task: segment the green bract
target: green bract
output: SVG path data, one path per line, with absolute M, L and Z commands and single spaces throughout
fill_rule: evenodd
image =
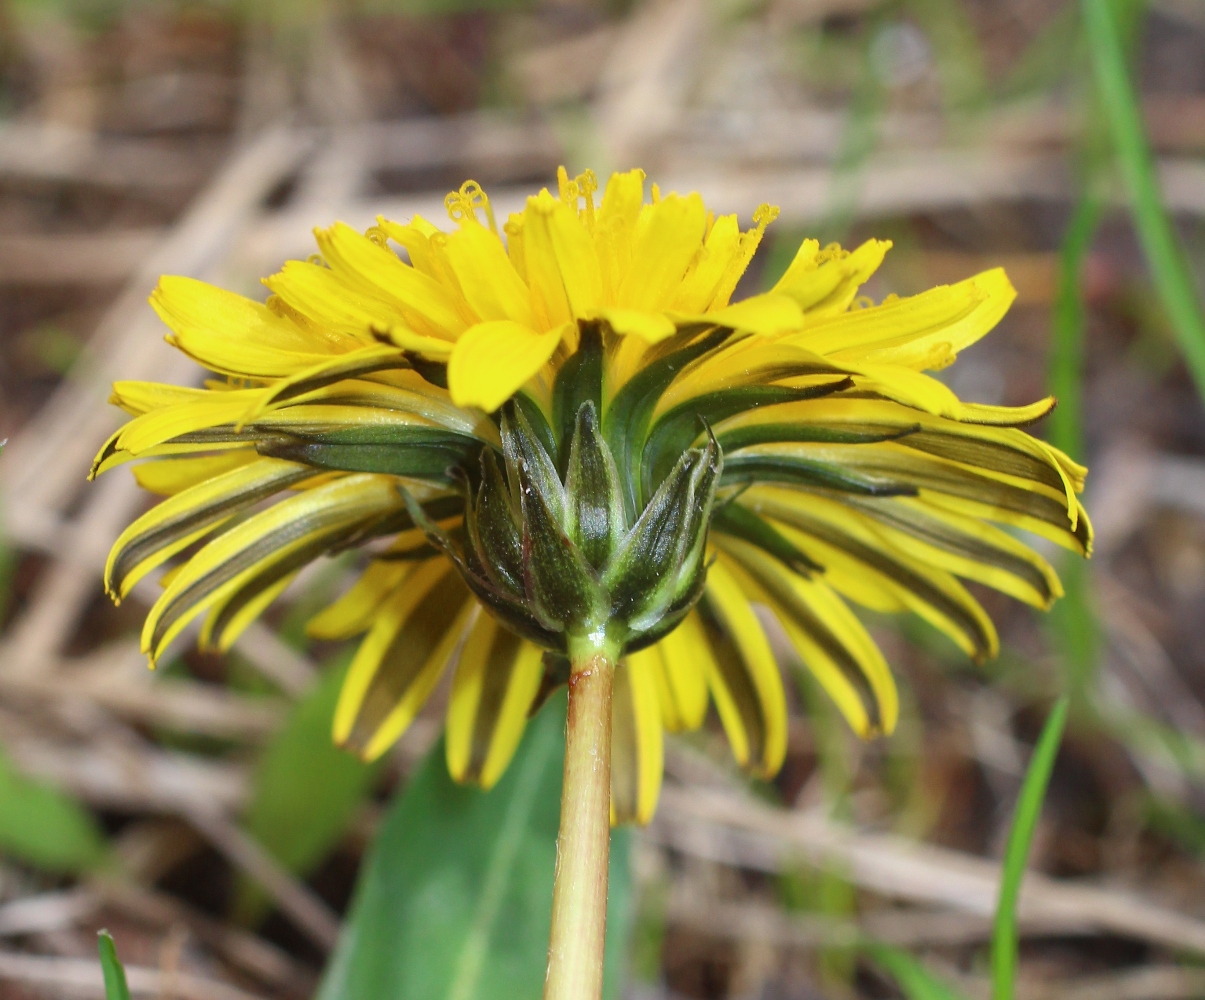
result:
M 624 479 L 600 430 L 595 402 L 589 398 L 579 404 L 561 471 L 520 407 L 508 405 L 500 418 L 504 469 L 491 450 L 481 454 L 479 480 L 461 479 L 466 494 L 464 530 L 458 538 L 439 528 L 412 498 L 407 501 L 416 523 L 457 565 L 474 594 L 514 630 L 546 647 L 566 654 L 575 641 L 605 642 L 621 652 L 644 648 L 671 630 L 700 598 L 706 575 L 703 558 L 716 489 L 723 467 L 722 451 L 708 428 L 706 446 L 685 451 L 636 518 L 626 513 Z

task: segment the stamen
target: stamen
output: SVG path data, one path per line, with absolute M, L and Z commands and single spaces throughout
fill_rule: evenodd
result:
M 592 170 L 587 169 L 574 180 L 585 203 L 585 222 L 588 228 L 593 231 L 595 215 L 595 208 L 593 196 L 598 189 L 598 184 L 596 176 Z
M 475 215 L 478 207 L 484 210 L 490 230 L 496 235 L 498 234 L 496 222 L 492 207 L 486 193 L 476 181 L 469 180 L 462 185 L 460 192 Z
M 653 204 L 657 204 L 661 199 L 661 194 L 659 186 L 657 183 L 653 183 L 651 187 L 651 196 Z
M 522 279 L 527 280 L 523 238 L 523 215 L 519 213 L 512 213 L 503 227 L 507 238 L 506 242 L 509 259 Z
M 576 210 L 580 194 L 580 189 L 578 184 L 575 180 L 571 181 L 564 166 L 559 166 L 557 171 L 558 191 L 561 202 L 572 207 Z
M 470 218 L 477 222 L 477 208 L 483 209 L 490 229 L 496 236 L 498 232 L 495 217 L 487 195 L 476 181 L 467 180 L 458 191 L 450 192 L 445 198 L 445 207 L 452 222 L 459 223 Z
M 833 260 L 841 260 L 850 255 L 848 251 L 844 250 L 838 243 L 834 242 L 825 246 L 815 257 L 815 267 Z

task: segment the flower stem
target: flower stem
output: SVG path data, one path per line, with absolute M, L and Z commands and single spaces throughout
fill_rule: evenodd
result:
M 612 687 L 616 660 L 609 650 L 592 647 L 572 657 L 566 736 L 566 749 L 547 973 L 543 1000 L 597 1000 L 601 995 L 606 918 L 610 827 L 610 794 Z

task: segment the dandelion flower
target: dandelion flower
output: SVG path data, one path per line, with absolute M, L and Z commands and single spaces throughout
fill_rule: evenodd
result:
M 1019 428 L 1046 414 L 1053 398 L 1017 409 L 964 403 L 931 375 L 998 323 L 1015 295 L 1002 270 L 876 305 L 857 296 L 891 244 L 870 240 L 851 252 L 805 240 L 784 276 L 768 293 L 728 302 L 775 211 L 763 205 L 746 233 L 733 216 L 713 217 L 697 194 L 644 197 L 642 171 L 613 175 L 598 206 L 591 173 L 570 181 L 562 170 L 558 197 L 544 189 L 498 230 L 487 196 L 472 182 L 447 197 L 452 233 L 416 216 L 408 225 L 382 220 L 364 236 L 342 224 L 316 232 L 320 254 L 268 278 L 266 305 L 188 278 L 163 277 L 151 300 L 176 347 L 221 377 L 200 388 L 118 382 L 112 400 L 133 417 L 100 451 L 93 474 L 132 459 L 155 458 L 134 470 L 141 485 L 168 498 L 130 526 L 112 548 L 104 580 L 114 598 L 181 553 L 144 625 L 143 646 L 153 662 L 189 623 L 203 615 L 202 644 L 225 650 L 307 564 L 323 555 L 363 546 L 369 564 L 353 588 L 309 624 L 312 635 L 333 640 L 365 633 L 337 709 L 336 739 L 375 758 L 400 736 L 446 668 L 456 664 L 446 743 L 453 776 L 491 786 L 504 769 L 546 675 L 553 680 L 575 637 L 608 626 L 623 658 L 616 683 L 613 809 L 618 820 L 650 818 L 661 779 L 661 732 L 699 727 L 712 700 L 739 762 L 764 777 L 776 773 L 785 751 L 785 704 L 778 669 L 752 603 L 770 608 L 800 656 L 860 735 L 891 731 L 897 715 L 896 692 L 885 661 L 847 602 L 882 612 L 913 611 L 979 660 L 997 652 L 995 629 L 959 579 L 973 580 L 1045 609 L 1062 591 L 1048 562 L 996 524 L 1028 531 L 1087 555 L 1092 531 L 1078 499 L 1086 470 Z
M 698 728 L 713 702 L 738 762 L 765 778 L 779 770 L 786 748 L 786 702 L 776 662 L 754 605 L 765 607 L 857 734 L 889 733 L 897 720 L 897 693 L 883 656 L 850 606 L 920 615 L 977 660 L 997 652 L 993 623 L 961 581 L 975 581 L 1043 609 L 1062 593 L 1057 575 L 1009 529 L 1021 529 L 1087 556 L 1092 530 L 1078 498 L 1087 470 L 1021 429 L 1050 411 L 1053 398 L 1015 409 L 964 402 L 932 375 L 996 325 L 1015 296 L 1001 269 L 878 305 L 858 295 L 891 244 L 873 239 L 850 251 L 808 240 L 771 290 L 732 304 L 731 297 L 776 210 L 763 205 L 743 232 L 735 216 L 713 216 L 697 194 L 645 194 L 641 170 L 612 175 L 599 202 L 592 173 L 570 180 L 562 169 L 557 194 L 542 189 L 499 228 L 486 195 L 472 182 L 447 197 L 451 232 L 416 216 L 407 225 L 382 219 L 364 235 L 342 224 L 316 232 L 319 253 L 268 278 L 265 304 L 183 277 L 164 277 L 151 298 L 175 346 L 218 376 L 201 388 L 118 382 L 112 400 L 133 417 L 100 451 L 93 474 L 135 458 L 138 482 L 166 498 L 121 534 L 106 565 L 105 586 L 116 599 L 172 560 L 141 637 L 152 663 L 190 622 L 202 617 L 201 643 L 223 650 L 317 557 L 360 547 L 368 564 L 351 589 L 309 623 L 315 638 L 363 636 L 336 709 L 335 740 L 373 759 L 405 731 L 446 669 L 454 667 L 445 743 L 452 776 L 488 787 L 502 775 L 538 698 L 601 653 L 610 715 L 610 781 L 611 821 L 649 820 L 661 785 L 663 732 Z

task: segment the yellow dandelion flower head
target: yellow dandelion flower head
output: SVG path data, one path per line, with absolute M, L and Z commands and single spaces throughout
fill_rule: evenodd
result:
M 136 458 L 138 482 L 165 499 L 123 532 L 110 553 L 105 584 L 116 600 L 170 564 L 142 635 L 152 662 L 197 618 L 203 644 L 225 650 L 314 559 L 359 547 L 366 564 L 351 588 L 309 623 L 315 638 L 362 637 L 335 716 L 335 739 L 374 758 L 402 734 L 446 669 L 455 668 L 447 720 L 447 761 L 454 777 L 490 787 L 506 768 L 534 704 L 567 675 L 567 655 L 600 642 L 621 659 L 614 679 L 613 818 L 647 821 L 660 788 L 662 732 L 698 728 L 712 703 L 740 764 L 772 776 L 786 753 L 786 713 L 782 679 L 755 604 L 772 612 L 789 643 L 860 735 L 892 730 L 898 695 L 883 656 L 850 606 L 920 615 L 976 659 L 996 653 L 993 623 L 961 581 L 975 581 L 1042 608 L 1062 593 L 1052 567 L 1008 529 L 1022 529 L 1088 555 L 1092 530 L 1078 498 L 1087 470 L 1020 428 L 1049 412 L 1053 399 L 1014 409 L 964 402 L 932 375 L 998 323 L 1015 295 L 1002 270 L 877 305 L 859 293 L 890 247 L 873 239 L 850 251 L 806 240 L 773 288 L 733 304 L 732 296 L 776 210 L 763 205 L 743 231 L 735 215 L 714 217 L 698 194 L 663 194 L 637 170 L 611 176 L 602 192 L 590 171 L 572 179 L 561 169 L 556 192 L 541 190 L 500 226 L 487 195 L 472 181 L 447 196 L 449 229 L 416 217 L 404 224 L 382 219 L 364 235 L 341 223 L 316 232 L 319 253 L 268 278 L 264 304 L 185 277 L 164 277 L 151 299 L 174 345 L 218 376 L 201 388 L 118 382 L 112 399 L 133 418 L 100 451 L 94 473 Z

